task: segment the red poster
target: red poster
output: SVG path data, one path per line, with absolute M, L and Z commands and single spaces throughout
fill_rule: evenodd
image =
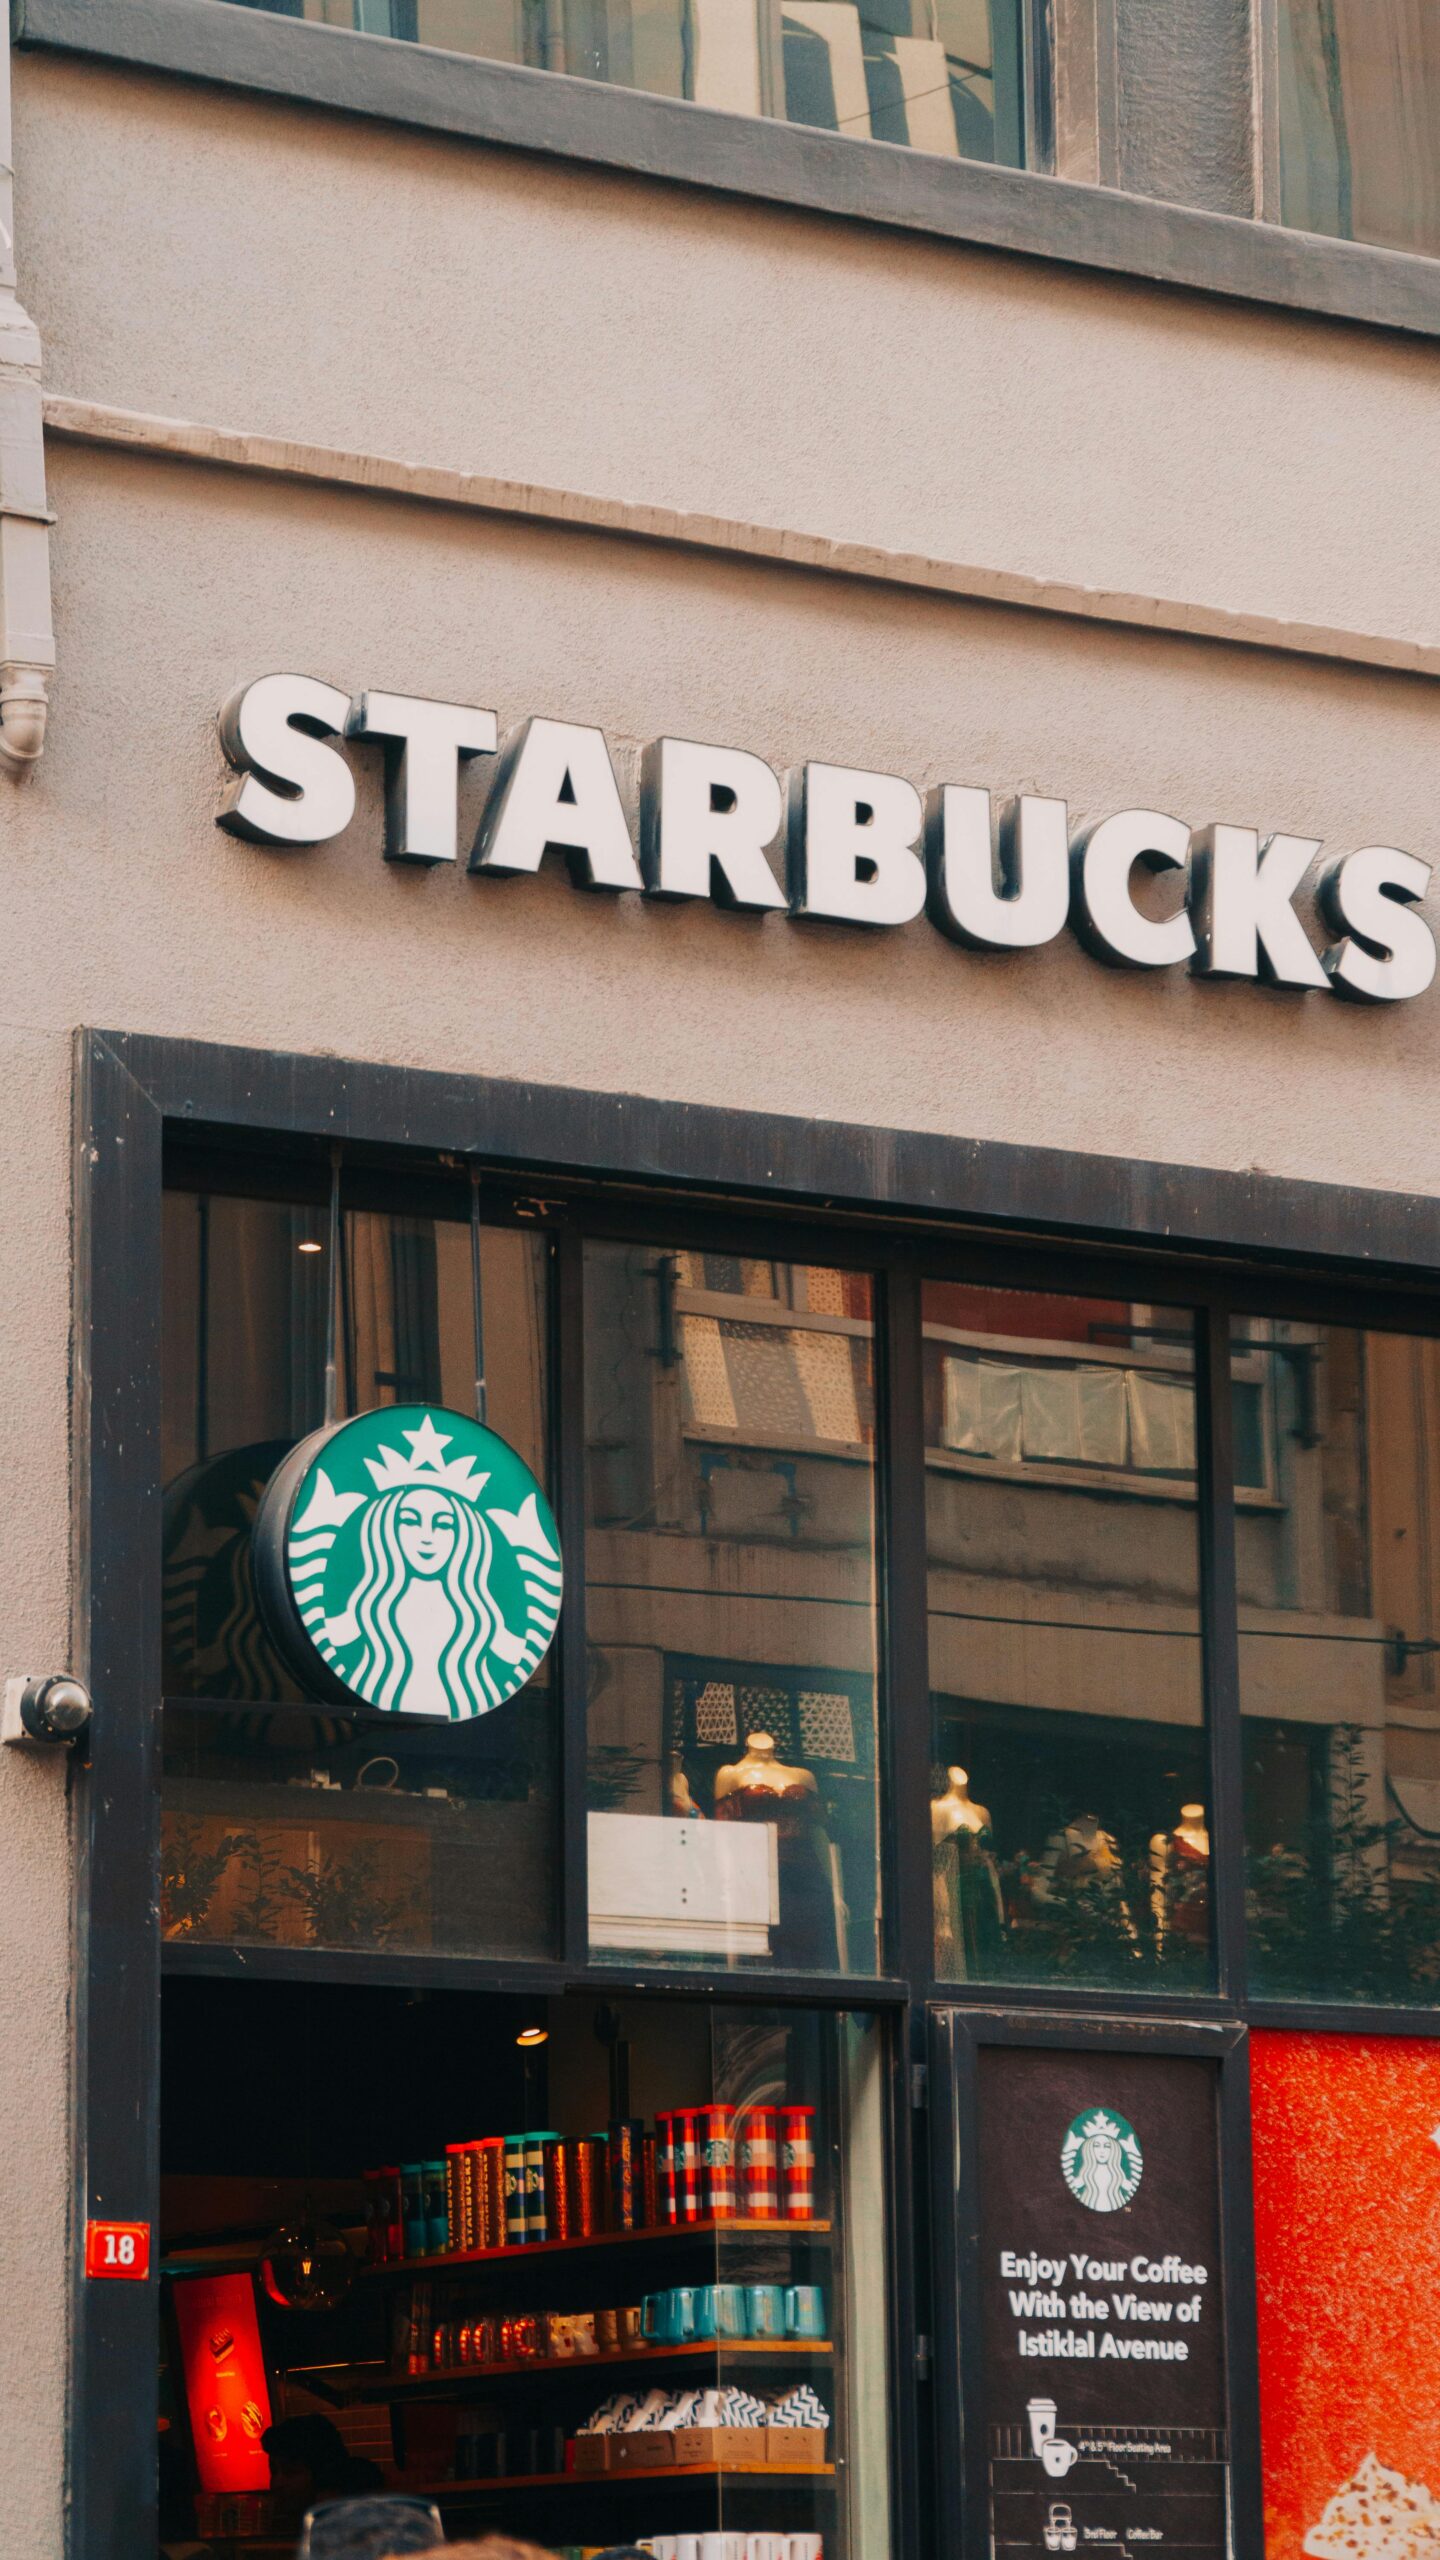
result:
M 1440 2549 L 1440 2046 L 1416 2039 L 1255 2032 L 1252 2041 L 1256 2229 L 1267 2560 L 1382 2560 Z
M 270 2485 L 270 2464 L 259 2439 L 272 2420 L 251 2276 L 233 2274 L 180 2279 L 174 2283 L 174 2301 L 200 2489 L 213 2492 L 265 2491 Z

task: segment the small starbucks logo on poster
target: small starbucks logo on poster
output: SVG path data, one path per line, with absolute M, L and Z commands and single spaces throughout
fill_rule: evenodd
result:
M 554 1635 L 563 1588 L 559 1540 L 543 1491 L 517 1452 L 481 1424 L 444 1409 L 398 1406 L 365 1413 L 299 1446 L 273 1480 L 257 1523 L 257 1565 L 277 1635 L 351 1697 L 381 1711 L 468 1720 L 503 1704 L 530 1680 Z
M 1128 2205 L 1138 2190 L 1144 2168 L 1141 2146 L 1130 2124 L 1117 2113 L 1096 2109 L 1084 2111 L 1071 2122 L 1061 2146 L 1061 2170 L 1067 2187 L 1076 2200 L 1092 2212 L 1109 2213 Z

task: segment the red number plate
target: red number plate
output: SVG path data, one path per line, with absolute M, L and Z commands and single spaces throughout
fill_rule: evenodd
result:
M 151 2229 L 148 2223 L 139 2223 L 91 2220 L 86 2225 L 85 2271 L 87 2278 L 143 2281 L 149 2276 Z

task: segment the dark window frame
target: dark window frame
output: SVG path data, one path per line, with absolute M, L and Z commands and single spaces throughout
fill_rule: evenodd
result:
M 1427 337 L 1440 336 L 1440 259 L 1289 230 L 1250 213 L 1218 212 L 1026 170 L 1016 170 L 719 111 L 557 73 L 495 63 L 209 0 L 11 0 L 16 44 L 156 72 L 462 141 L 496 146 L 987 249 Z M 1032 96 L 1026 118 L 1044 150 L 1045 118 Z
M 158 2028 L 160 1971 L 540 1990 L 603 1988 L 883 2012 L 891 2021 L 890 2117 L 896 2168 L 889 2199 L 896 2553 L 910 2560 L 929 2509 L 917 2454 L 959 2420 L 916 2394 L 915 2338 L 943 2309 L 917 2272 L 930 2266 L 925 2198 L 904 2129 L 922 2123 L 928 2018 L 1005 2012 L 1005 2033 L 1149 2041 L 1158 2033 L 1210 2050 L 1249 2023 L 1437 2035 L 1440 2011 L 1242 2000 L 1244 1919 L 1233 1512 L 1228 1495 L 1228 1307 L 1325 1314 L 1440 1336 L 1440 1201 L 1330 1186 L 153 1038 L 88 1031 L 77 1036 L 75 1362 L 76 1661 L 99 1701 L 88 1766 L 74 1771 L 77 1874 L 74 2229 L 90 2215 L 154 2219 L 158 2172 Z M 300 1197 L 336 1137 L 358 1191 L 394 1196 L 386 1168 L 415 1168 L 404 1196 L 436 1202 L 438 1158 L 479 1158 L 496 1208 L 507 1195 L 556 1203 L 558 1364 L 551 1411 L 582 1415 L 579 1248 L 582 1231 L 666 1242 L 772 1235 L 778 1257 L 847 1263 L 879 1274 L 882 1695 L 913 1706 L 884 1714 L 886 1972 L 872 1980 L 591 1964 L 587 1946 L 579 1611 L 563 1644 L 566 1921 L 555 1960 L 160 1945 L 157 1900 L 160 1717 L 159 1538 L 160 1216 L 166 1161 L 251 1186 L 289 1164 Z M 956 1276 L 1177 1302 L 1198 1310 L 1202 1623 L 1215 1832 L 1233 1848 L 1214 1862 L 1218 1989 L 1202 1996 L 955 1985 L 934 1979 L 930 1887 L 920 1280 Z M 153 2537 L 154 2285 L 86 2285 L 75 2258 L 69 2457 L 70 2552 L 97 2560 Z M 583 1536 L 583 1430 L 563 1430 L 558 1496 L 562 1536 Z M 1233 2415 L 1252 2313 L 1238 2284 L 1229 2305 Z M 1241 2176 L 1243 2110 L 1226 2114 L 1230 2186 Z M 1236 2477 L 1245 2513 L 1255 2485 Z

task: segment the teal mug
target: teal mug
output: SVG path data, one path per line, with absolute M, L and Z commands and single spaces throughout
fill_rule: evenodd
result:
M 698 2340 L 739 2339 L 748 2335 L 746 2288 L 738 2284 L 720 2283 L 696 2288 L 694 2296 L 693 2336 Z
M 820 2286 L 804 2284 L 787 2287 L 784 2298 L 785 2333 L 789 2337 L 799 2339 L 822 2339 L 825 2335 L 825 2296 Z
M 668 2344 L 684 2343 L 695 2337 L 696 2297 L 692 2288 L 675 2288 L 647 2296 L 644 2301 L 642 2326 L 645 2339 L 651 2343 Z
M 786 2289 L 777 2283 L 757 2283 L 745 2287 L 748 2319 L 748 2334 L 755 2339 L 776 2339 L 785 2335 L 785 2301 Z

